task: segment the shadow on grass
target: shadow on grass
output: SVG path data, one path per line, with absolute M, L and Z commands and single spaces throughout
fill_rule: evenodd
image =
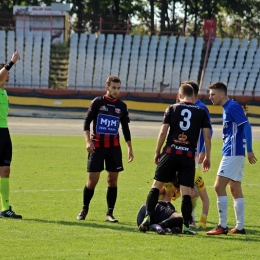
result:
M 232 239 L 232 241 L 236 240 L 237 241 L 255 243 L 259 244 L 259 236 L 260 232 L 258 232 L 252 231 L 253 232 L 249 232 L 248 231 L 246 235 L 236 234 L 218 235 L 207 235 L 201 236 L 199 232 L 199 236 L 200 238 L 211 239 L 218 239 L 222 240 L 231 241 Z
M 135 227 L 131 227 L 132 223 L 119 223 L 121 222 L 115 223 L 104 222 L 100 223 L 94 222 L 93 220 L 83 221 L 71 221 L 55 220 L 35 219 L 31 219 L 23 219 L 23 221 L 34 222 L 44 223 L 48 224 L 52 224 L 68 226 L 72 226 L 87 227 L 101 229 L 108 229 L 120 231 L 135 232 L 135 233 L 144 234 L 138 230 L 137 226 Z M 259 243 L 260 232 L 259 231 L 252 228 L 246 228 L 246 235 L 235 234 L 219 235 L 206 235 L 206 232 L 210 230 L 216 226 L 212 225 L 205 230 L 198 231 L 198 235 L 192 236 L 181 234 L 174 234 L 169 236 L 192 237 L 202 239 L 200 238 L 209 239 L 234 240 L 248 242 L 255 242 Z M 146 235 L 159 235 L 154 232 L 147 232 Z
M 232 239 L 236 240 L 241 241 L 241 240 L 251 242 L 258 242 L 260 241 L 259 236 L 260 236 L 260 232 L 256 229 L 259 229 L 259 226 L 254 226 L 250 225 L 246 226 L 246 234 L 244 235 L 240 234 L 236 234 L 218 235 L 206 235 L 206 232 L 216 227 L 216 223 L 215 222 L 215 226 L 213 222 L 207 222 L 207 229 L 202 231 L 199 231 L 199 234 L 204 233 L 206 236 L 206 238 L 226 239 Z M 212 226 L 208 225 L 211 224 L 212 224 Z M 233 225 L 232 227 L 229 228 L 233 228 Z
M 88 221 L 65 221 L 53 220 L 35 219 L 31 219 L 27 218 L 29 219 L 23 219 L 23 221 L 27 221 L 43 223 L 50 224 L 55 224 L 67 226 L 75 226 L 97 228 L 102 228 L 115 230 L 124 231 L 135 232 L 139 232 L 137 226 L 136 228 L 132 227 L 129 226 L 132 224 L 123 223 L 117 222 L 119 223 L 111 223 L 107 222 L 97 223 L 90 220 Z
M 245 227 L 246 231 L 247 231 L 251 229 L 260 229 L 260 226 L 258 225 L 252 225 L 252 222 L 251 224 L 249 223 L 245 223 Z M 207 221 L 207 229 L 211 229 L 215 228 L 218 223 L 217 222 Z M 234 225 L 232 225 L 228 224 L 228 227 L 231 228 L 235 227 L 235 222 Z

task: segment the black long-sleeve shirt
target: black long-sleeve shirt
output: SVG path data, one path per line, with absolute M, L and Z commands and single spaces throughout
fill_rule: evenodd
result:
M 84 131 L 90 131 L 90 125 L 93 120 L 93 127 L 92 140 L 95 147 L 104 147 L 106 148 L 114 146 L 119 146 L 119 135 L 118 131 L 120 123 L 121 123 L 123 135 L 124 135 L 125 141 L 131 141 L 131 136 L 129 128 L 129 115 L 126 104 L 122 101 L 118 99 L 109 99 L 106 95 L 96 97 L 91 103 L 86 115 L 84 122 Z

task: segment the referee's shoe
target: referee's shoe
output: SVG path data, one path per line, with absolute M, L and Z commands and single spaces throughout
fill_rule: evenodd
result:
M 1 211 L 0 216 L 0 218 L 11 218 L 18 219 L 22 219 L 22 216 L 17 214 L 13 211 L 12 210 L 11 206 L 9 206 L 9 209 L 4 211 Z

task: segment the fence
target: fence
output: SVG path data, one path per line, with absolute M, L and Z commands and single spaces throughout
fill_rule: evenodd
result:
M 115 33 L 126 34 L 137 33 L 136 28 L 140 26 L 139 33 L 143 33 L 153 35 L 159 34 L 162 35 L 183 35 L 183 36 L 187 34 L 201 36 L 202 32 L 201 30 L 194 32 L 189 32 L 185 31 L 185 27 L 184 23 L 173 25 L 170 26 L 173 28 L 167 28 L 163 31 L 160 30 L 156 20 L 154 26 L 154 31 L 149 30 L 150 25 L 148 24 L 143 25 L 137 24 L 137 22 L 126 17 L 122 18 L 122 17 L 118 20 L 110 16 L 102 17 L 95 15 L 85 15 L 81 20 L 76 22 L 69 18 L 69 31 L 79 32 L 100 33 Z M 0 12 L 0 30 L 15 30 L 16 26 L 16 17 L 12 13 L 4 12 Z M 55 29 L 55 27 L 51 23 L 51 28 L 43 28 L 44 30 Z M 43 21 L 47 18 L 42 17 Z M 39 16 L 39 23 L 41 18 Z M 25 28 L 19 28 L 22 30 Z

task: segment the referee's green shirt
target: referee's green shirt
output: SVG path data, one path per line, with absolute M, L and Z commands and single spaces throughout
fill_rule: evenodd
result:
M 8 98 L 6 90 L 0 88 L 0 128 L 8 128 L 8 123 L 7 118 L 9 109 Z

